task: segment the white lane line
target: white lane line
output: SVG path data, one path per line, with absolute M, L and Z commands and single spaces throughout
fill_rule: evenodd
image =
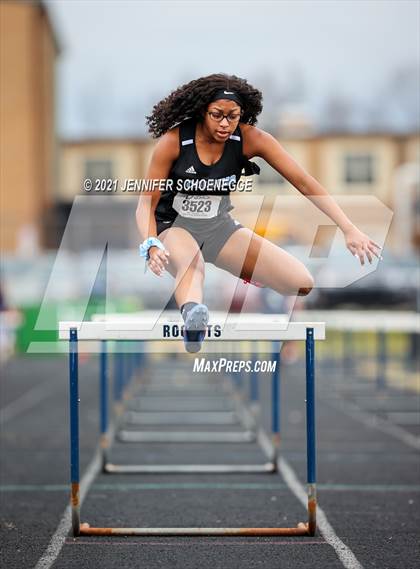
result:
M 343 566 L 347 569 L 363 569 L 363 567 L 357 559 L 351 550 L 336 534 L 333 528 L 329 522 L 326 515 L 318 505 L 317 510 L 317 527 L 327 543 L 334 549 Z M 292 492 L 305 508 L 307 508 L 307 493 L 297 477 L 293 469 L 283 457 L 278 460 L 278 468 L 284 480 Z
M 52 395 L 58 388 L 57 382 L 54 384 L 49 380 L 39 385 L 35 386 L 24 394 L 0 410 L 0 424 L 3 425 L 20 414 L 35 406 L 44 399 Z
M 69 503 L 65 510 L 58 526 L 50 541 L 50 543 L 35 567 L 35 569 L 49 569 L 57 558 L 64 544 L 71 527 L 71 507 Z M 91 462 L 89 464 L 85 473 L 80 482 L 80 504 L 81 506 L 87 493 L 91 485 L 101 468 L 101 449 L 98 447 Z
M 363 424 L 369 428 L 373 428 L 391 436 L 399 440 L 408 446 L 417 450 L 420 450 L 420 438 L 410 433 L 401 427 L 371 413 L 362 410 L 356 405 L 350 402 L 345 402 L 341 400 L 334 402 L 324 398 L 324 402 L 341 411 L 355 420 Z

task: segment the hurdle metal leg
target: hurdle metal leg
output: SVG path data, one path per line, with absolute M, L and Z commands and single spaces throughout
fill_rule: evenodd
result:
M 69 358 L 70 400 L 70 439 L 71 483 L 71 498 L 72 520 L 72 531 L 74 536 L 78 536 L 80 529 L 80 488 L 79 459 L 79 406 L 78 383 L 78 353 L 77 332 L 77 328 L 71 328 L 70 333 Z
M 114 357 L 114 372 L 113 377 L 114 411 L 116 416 L 119 416 L 122 412 L 123 407 L 122 400 L 123 387 L 122 387 L 124 368 L 124 364 L 122 354 L 118 352 L 116 346 Z
M 281 349 L 281 344 L 278 342 L 272 342 L 272 359 L 275 363 L 275 368 L 272 374 L 272 391 L 271 395 L 272 403 L 272 439 L 273 455 L 272 459 L 273 465 L 273 470 L 276 471 L 280 444 L 280 371 L 281 359 L 280 355 Z
M 258 375 L 255 369 L 255 362 L 257 358 L 253 354 L 252 360 L 253 364 L 253 368 L 250 375 L 250 406 L 252 414 L 255 416 L 257 415 L 259 408 L 259 388 Z
M 307 472 L 308 494 L 308 529 L 309 535 L 314 535 L 316 530 L 316 437 L 315 414 L 315 351 L 314 332 L 313 328 L 308 328 L 306 340 L 306 408 L 307 430 Z
M 102 463 L 102 470 L 105 470 L 105 466 L 107 462 L 107 453 L 110 444 L 108 432 L 109 421 L 108 416 L 108 366 L 107 341 L 101 341 L 100 368 L 100 443 Z

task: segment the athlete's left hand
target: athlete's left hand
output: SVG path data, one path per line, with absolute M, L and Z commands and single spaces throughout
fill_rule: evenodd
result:
M 352 225 L 350 228 L 344 231 L 344 235 L 347 247 L 354 256 L 359 258 L 362 265 L 365 265 L 365 255 L 371 264 L 374 256 L 383 259 L 379 252 L 382 248 L 365 234 L 359 230 L 356 226 Z

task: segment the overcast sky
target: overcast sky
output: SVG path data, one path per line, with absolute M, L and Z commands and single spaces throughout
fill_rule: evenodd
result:
M 150 111 L 152 105 L 180 84 L 200 76 L 221 71 L 245 77 L 259 87 L 268 90 L 267 99 L 273 99 L 295 86 L 297 103 L 301 86 L 308 110 L 316 116 L 333 90 L 341 96 L 370 105 L 380 104 L 388 91 L 389 77 L 398 69 L 410 69 L 414 86 L 418 83 L 419 39 L 420 3 L 416 0 L 345 0 L 209 1 L 75 0 L 48 0 L 47 3 L 62 50 L 58 62 L 58 95 L 59 129 L 62 135 L 69 137 L 91 134 L 120 135 L 144 132 L 144 114 Z

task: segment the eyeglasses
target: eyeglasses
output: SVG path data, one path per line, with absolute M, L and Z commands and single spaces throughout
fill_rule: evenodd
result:
M 238 112 L 229 113 L 228 115 L 223 114 L 223 112 L 216 110 L 212 111 L 207 112 L 210 117 L 214 120 L 218 122 L 220 122 L 225 118 L 227 119 L 229 123 L 233 123 L 238 121 L 242 115 L 242 111 L 238 113 Z

